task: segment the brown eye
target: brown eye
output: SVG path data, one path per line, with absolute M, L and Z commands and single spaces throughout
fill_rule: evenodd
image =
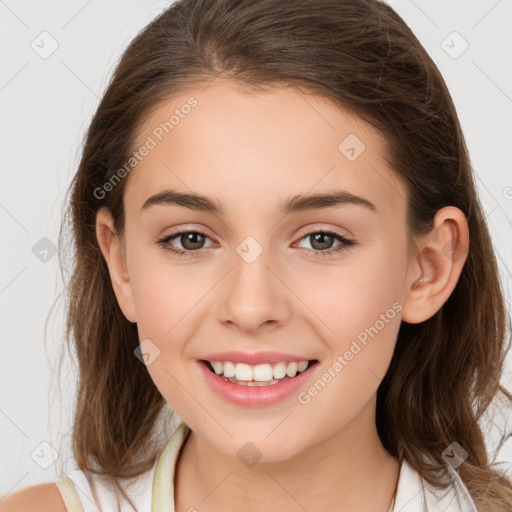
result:
M 309 240 L 311 245 L 311 249 L 315 254 L 325 256 L 331 255 L 333 253 L 341 251 L 356 243 L 352 240 L 340 234 L 334 232 L 324 231 L 317 231 L 315 232 L 311 232 L 302 237 L 301 240 Z M 337 246 L 333 247 L 333 243 L 337 240 L 341 243 Z
M 200 233 L 196 232 L 187 232 L 189 233 L 179 234 L 179 240 L 184 248 L 184 249 L 189 250 L 196 250 L 201 249 L 205 239 L 204 235 Z
M 199 231 L 187 230 L 178 231 L 156 242 L 161 245 L 162 245 L 165 250 L 183 256 L 193 256 L 201 252 L 204 247 L 204 244 L 207 239 L 211 239 L 206 234 Z
M 323 250 L 332 248 L 332 244 L 335 240 L 335 237 L 323 232 L 308 235 L 312 245 L 313 249 L 318 250 Z

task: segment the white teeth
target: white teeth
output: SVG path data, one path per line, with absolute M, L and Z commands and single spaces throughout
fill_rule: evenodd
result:
M 235 365 L 231 362 L 224 362 L 226 363 L 219 362 L 222 366 L 224 377 L 234 377 L 235 375 Z
M 253 378 L 252 380 L 261 382 L 268 381 L 272 380 L 273 376 L 273 372 L 272 367 L 268 364 L 261 364 L 253 367 Z
M 253 366 L 243 363 L 235 363 L 228 361 L 224 362 L 218 361 L 209 361 L 210 364 L 216 375 L 222 376 L 226 378 L 236 378 L 237 381 L 242 381 L 248 385 L 252 386 L 259 382 L 263 382 L 270 383 L 286 377 L 292 378 L 296 376 L 297 372 L 304 372 L 308 367 L 309 361 L 289 362 L 291 363 L 279 362 L 273 365 L 273 368 L 271 364 L 261 364 Z
M 287 367 L 287 369 L 286 374 L 290 377 L 295 377 L 295 376 L 297 373 L 297 363 L 295 362 L 291 362 Z
M 246 364 L 242 363 L 238 363 L 235 367 L 235 378 L 238 380 L 248 381 L 252 381 L 253 379 L 253 372 L 252 367 Z
M 281 379 L 285 377 L 286 375 L 286 371 L 287 365 L 283 362 L 282 362 L 275 364 L 273 374 L 275 379 Z
M 308 361 L 303 361 L 298 363 L 298 371 L 301 372 L 305 371 L 305 370 L 308 366 Z

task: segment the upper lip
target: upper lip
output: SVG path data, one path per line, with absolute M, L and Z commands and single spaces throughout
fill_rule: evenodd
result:
M 268 363 L 309 361 L 311 358 L 290 354 L 269 351 L 263 352 L 250 353 L 237 351 L 227 351 L 211 354 L 206 356 L 202 359 L 209 361 L 218 361 L 222 362 L 229 361 L 235 363 L 244 363 L 250 365 L 254 365 Z

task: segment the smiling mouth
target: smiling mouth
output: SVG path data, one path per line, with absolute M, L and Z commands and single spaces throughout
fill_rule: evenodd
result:
M 210 372 L 220 379 L 235 384 L 245 386 L 266 386 L 275 385 L 285 381 L 293 379 L 300 375 L 309 371 L 318 364 L 319 360 L 312 360 L 296 363 L 282 363 L 251 366 L 240 363 L 236 364 L 228 362 L 219 365 L 219 362 L 214 363 L 207 360 L 201 360 L 200 362 L 205 365 Z M 225 371 L 228 376 L 224 376 Z

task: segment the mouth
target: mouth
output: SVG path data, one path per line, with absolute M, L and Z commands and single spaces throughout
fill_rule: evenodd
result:
M 250 365 L 243 363 L 236 363 L 228 361 L 219 361 L 199 360 L 207 369 L 207 370 L 221 380 L 242 386 L 257 387 L 272 386 L 288 380 L 292 380 L 301 375 L 308 372 L 320 362 L 314 358 L 313 360 L 289 362 L 270 363 L 255 365 Z

